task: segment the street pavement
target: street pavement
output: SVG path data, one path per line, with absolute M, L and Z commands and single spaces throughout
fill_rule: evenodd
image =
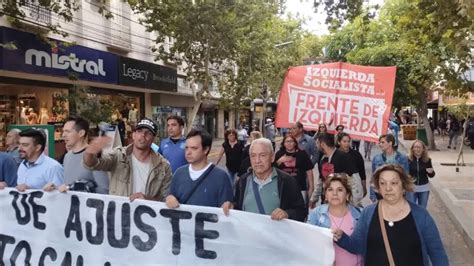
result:
M 472 252 L 474 249 L 474 151 L 465 146 L 463 150 L 465 166 L 455 166 L 458 156 L 460 147 L 459 142 L 456 150 L 447 149 L 448 143 L 447 136 L 443 139 L 436 135 L 437 151 L 429 151 L 436 174 L 434 178 L 430 179 L 431 191 L 428 206 L 428 210 L 435 220 L 443 240 L 444 245 L 448 254 L 450 265 L 462 266 L 467 265 L 474 265 L 474 255 Z M 413 141 L 406 141 L 402 140 L 401 144 L 409 150 Z
M 434 219 L 437 225 L 450 261 L 450 265 L 461 266 L 474 265 L 474 239 L 474 151 L 468 147 L 464 147 L 463 152 L 466 165 L 457 167 L 449 164 L 455 164 L 458 158 L 459 146 L 457 150 L 447 149 L 447 136 L 443 139 L 436 135 L 437 151 L 429 151 L 436 174 L 434 178 L 430 179 L 431 189 L 428 205 L 428 210 Z M 209 157 L 210 161 L 216 162 L 223 139 L 215 139 Z M 402 139 L 402 135 L 400 135 L 400 143 L 399 150 L 406 154 L 413 141 L 406 141 Z M 369 179 L 372 173 L 370 160 L 365 160 L 365 164 L 367 176 Z M 372 157 L 381 152 L 376 144 L 372 149 Z M 362 202 L 365 206 L 371 203 L 367 195 Z M 218 166 L 225 168 L 225 154 Z M 360 146 L 362 156 L 364 153 L 363 141 Z M 281 138 L 277 138 L 277 147 L 280 147 Z M 314 172 L 315 179 L 319 176 L 316 168 Z M 367 180 L 367 186 L 370 186 L 370 180 Z

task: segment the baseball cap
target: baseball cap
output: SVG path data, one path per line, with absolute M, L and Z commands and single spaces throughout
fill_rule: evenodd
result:
M 272 119 L 271 118 L 267 118 L 266 121 L 267 122 L 272 122 Z
M 145 128 L 149 129 L 153 134 L 154 135 L 158 134 L 157 133 L 157 127 L 156 123 L 152 120 L 148 118 L 143 118 L 143 119 L 139 121 L 136 127 L 136 129 Z

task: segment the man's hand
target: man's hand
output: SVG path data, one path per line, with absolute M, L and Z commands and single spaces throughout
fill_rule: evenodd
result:
M 21 192 L 23 192 L 27 190 L 28 188 L 29 190 L 29 186 L 28 186 L 25 184 L 20 184 L 16 186 L 16 189 Z
M 223 203 L 221 207 L 222 208 L 225 215 L 228 216 L 229 214 L 229 210 L 232 209 L 233 209 L 233 204 L 229 201 L 227 201 Z
M 0 181 L 0 189 L 3 189 L 7 187 L 8 186 L 6 182 Z
M 110 137 L 106 136 L 102 136 L 96 138 L 90 142 L 85 151 L 86 153 L 93 154 L 99 154 L 102 150 L 104 148 L 110 143 L 112 139 Z
M 309 200 L 309 209 L 314 209 L 316 206 L 317 200 Z
M 167 207 L 172 209 L 177 208 L 179 207 L 179 203 L 176 197 L 172 195 L 168 195 L 166 198 L 166 203 Z
M 68 191 L 69 189 L 68 190 L 68 185 L 64 184 L 62 184 L 62 185 L 58 187 L 58 191 L 62 193 L 64 193 Z
M 135 192 L 137 193 L 133 193 L 129 196 L 129 200 L 132 202 L 136 199 L 146 199 L 146 196 L 141 192 Z
M 43 188 L 44 191 L 49 192 L 50 192 L 56 189 L 56 187 L 54 183 L 49 182 L 49 183 L 46 184 Z
M 283 210 L 279 208 L 278 208 L 274 210 L 271 215 L 271 219 L 274 220 L 280 220 L 288 218 L 288 213 Z

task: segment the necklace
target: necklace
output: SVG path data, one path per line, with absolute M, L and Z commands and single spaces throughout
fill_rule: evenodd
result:
M 340 229 L 344 221 L 345 217 L 347 213 L 347 209 L 346 208 L 343 214 L 342 218 L 338 226 L 337 224 L 330 211 L 329 210 L 329 215 L 332 222 L 337 228 L 338 229 Z
M 388 219 L 390 218 L 386 217 L 384 209 L 385 209 L 385 205 L 382 201 L 382 215 L 383 215 L 387 218 L 388 224 L 391 227 L 393 227 L 395 223 L 393 220 L 394 219 Z M 393 215 L 390 216 L 393 217 L 398 217 L 399 215 L 403 210 L 405 206 L 405 202 L 404 202 L 400 209 Z

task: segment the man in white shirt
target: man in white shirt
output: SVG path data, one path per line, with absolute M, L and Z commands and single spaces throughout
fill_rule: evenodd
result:
M 150 119 L 144 117 L 137 125 L 133 134 L 133 143 L 126 147 L 115 148 L 111 153 L 102 153 L 102 149 L 108 145 L 110 138 L 106 137 L 100 137 L 92 141 L 88 146 L 85 151 L 83 159 L 83 163 L 86 169 L 106 171 L 111 171 L 111 176 L 109 186 L 109 194 L 129 197 L 132 201 L 135 199 L 143 199 L 163 201 L 168 193 L 171 180 L 171 168 L 169 162 L 158 153 L 156 153 L 151 149 L 151 145 L 157 133 L 157 125 Z

